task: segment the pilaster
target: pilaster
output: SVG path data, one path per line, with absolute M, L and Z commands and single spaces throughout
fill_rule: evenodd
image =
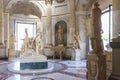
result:
M 75 17 L 76 17 L 75 14 L 75 0 L 69 0 L 70 2 L 70 36 L 69 40 L 70 38 L 69 45 L 72 45 L 74 41 L 74 36 L 76 24 Z
M 52 24 L 51 11 L 51 3 L 48 2 L 46 5 L 47 7 L 46 6 L 47 10 L 47 13 L 46 16 L 47 14 L 46 21 L 47 19 L 46 24 L 46 42 L 47 46 L 52 45 Z
M 4 20 L 3 13 L 3 0 L 0 0 L 0 46 L 4 44 L 4 28 L 3 24 Z

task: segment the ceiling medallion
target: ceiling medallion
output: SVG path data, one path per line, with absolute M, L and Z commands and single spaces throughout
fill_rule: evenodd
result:
M 66 0 L 56 0 L 56 2 L 61 3 L 65 1 Z

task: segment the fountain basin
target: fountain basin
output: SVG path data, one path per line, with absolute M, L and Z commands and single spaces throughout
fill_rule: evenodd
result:
M 48 67 L 48 62 L 31 62 L 27 63 L 20 63 L 20 68 L 21 70 L 30 69 L 47 69 Z
M 35 54 L 35 51 L 33 54 L 35 55 L 28 55 L 26 56 L 24 55 L 20 57 L 20 68 L 21 70 L 30 69 L 47 69 L 48 67 L 47 57 L 43 55 Z
M 54 65 L 53 64 L 49 62 L 50 63 L 46 63 L 48 64 L 47 68 L 43 69 L 34 69 L 30 68 L 22 69 L 20 67 L 20 62 L 18 61 L 19 62 L 15 62 L 8 65 L 8 70 L 11 72 L 18 74 L 31 74 L 40 73 L 44 73 L 52 71 L 54 69 Z

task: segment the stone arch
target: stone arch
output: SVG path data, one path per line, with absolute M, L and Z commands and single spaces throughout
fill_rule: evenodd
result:
M 63 38 L 63 44 L 64 46 L 67 46 L 67 23 L 65 21 L 61 20 L 61 21 L 59 21 L 55 24 L 55 46 L 58 46 L 59 45 L 59 43 L 56 37 L 57 37 L 57 31 L 58 31 L 58 27 L 61 26 L 61 28 L 63 29 L 63 36 L 62 37 Z M 61 35 L 62 35 L 62 34 Z
M 30 15 L 28 14 L 34 15 L 40 18 L 41 18 L 41 16 L 45 15 L 45 9 L 41 4 L 36 1 L 26 0 L 13 0 L 9 1 L 9 2 L 6 7 L 6 11 L 7 11 L 11 14 L 9 15 L 17 14 L 21 14 Z

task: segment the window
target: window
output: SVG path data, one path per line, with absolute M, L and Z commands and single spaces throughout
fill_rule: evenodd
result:
M 15 50 L 21 50 L 21 47 L 23 43 L 23 40 L 25 36 L 25 29 L 29 30 L 28 31 L 28 36 L 31 38 L 36 36 L 36 24 L 31 22 L 26 22 L 16 21 L 15 25 L 16 23 L 15 29 L 15 33 L 16 41 L 17 41 L 15 45 Z
M 104 49 L 107 50 L 108 50 L 107 47 L 109 47 L 109 44 L 112 37 L 112 7 L 111 4 L 108 8 L 102 11 L 102 17 L 101 15 L 102 20 L 101 18 L 102 22 L 102 29 L 104 33 L 103 32 L 102 37 L 104 45 Z

